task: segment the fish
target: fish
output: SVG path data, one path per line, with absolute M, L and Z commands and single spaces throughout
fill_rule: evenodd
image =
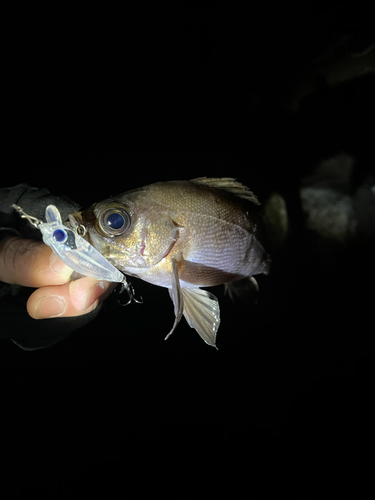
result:
M 167 288 L 174 306 L 175 319 L 171 330 L 165 338 L 169 338 L 184 315 L 190 327 L 194 328 L 206 343 L 216 348 L 216 339 L 220 321 L 220 309 L 217 297 L 207 290 L 201 289 L 223 284 L 230 296 L 236 296 L 243 287 L 257 289 L 257 282 L 253 276 L 261 273 L 268 274 L 271 260 L 266 248 L 266 231 L 259 200 L 250 189 L 231 177 L 212 178 L 200 177 L 192 180 L 178 180 L 155 183 L 114 196 L 94 204 L 87 209 L 69 215 L 70 226 L 78 231 L 110 262 L 123 273 L 161 287 Z

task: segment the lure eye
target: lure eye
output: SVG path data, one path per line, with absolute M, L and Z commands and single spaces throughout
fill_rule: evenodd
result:
M 124 208 L 120 205 L 104 208 L 100 213 L 98 219 L 99 227 L 101 231 L 104 235 L 110 235 L 117 236 L 122 234 L 126 232 L 129 228 L 131 224 L 131 220 L 129 215 Z
M 60 229 L 56 229 L 53 234 L 55 241 L 60 243 L 65 242 L 67 238 L 67 234 L 64 230 Z

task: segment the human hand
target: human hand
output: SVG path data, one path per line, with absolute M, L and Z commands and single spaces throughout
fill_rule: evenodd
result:
M 70 281 L 70 277 L 73 271 L 52 252 L 51 248 L 41 242 L 18 237 L 6 237 L 0 243 L 0 281 L 11 284 L 16 284 L 27 287 L 38 288 L 29 297 L 27 303 L 27 310 L 30 316 L 35 319 L 79 316 L 93 311 L 101 300 L 112 291 L 117 284 L 105 281 L 101 281 L 88 277 L 84 277 L 74 281 Z

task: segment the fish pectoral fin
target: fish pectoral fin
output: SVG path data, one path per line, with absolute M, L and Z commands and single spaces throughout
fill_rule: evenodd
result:
M 182 291 L 180 284 L 179 273 L 179 269 L 182 259 L 177 256 L 172 259 L 173 274 L 172 287 L 168 289 L 169 293 L 174 305 L 175 319 L 173 326 L 171 330 L 165 338 L 166 341 L 173 332 L 182 318 L 184 307 L 184 299 Z
M 212 293 L 200 289 L 182 288 L 182 292 L 184 301 L 184 306 L 183 313 L 190 327 L 195 329 L 204 341 L 208 344 L 216 348 L 216 336 L 220 323 L 220 310 L 218 300 Z
M 216 336 L 220 323 L 220 310 L 218 300 L 214 295 L 209 292 L 200 289 L 182 288 L 180 284 L 179 273 L 184 258 L 179 254 L 172 259 L 173 276 L 172 283 L 172 287 L 168 289 L 169 293 L 174 305 L 175 319 L 172 329 L 165 338 L 165 341 L 172 334 L 179 323 L 181 319 L 182 315 L 184 315 L 190 327 L 195 329 L 204 341 L 208 344 L 216 347 Z

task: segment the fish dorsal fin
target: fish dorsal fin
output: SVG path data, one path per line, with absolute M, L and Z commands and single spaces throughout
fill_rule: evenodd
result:
M 190 180 L 190 182 L 200 185 L 203 185 L 222 190 L 226 191 L 239 197 L 248 200 L 256 205 L 260 205 L 259 201 L 255 194 L 247 187 L 241 183 L 236 181 L 236 179 L 228 177 L 214 178 L 201 177 Z

